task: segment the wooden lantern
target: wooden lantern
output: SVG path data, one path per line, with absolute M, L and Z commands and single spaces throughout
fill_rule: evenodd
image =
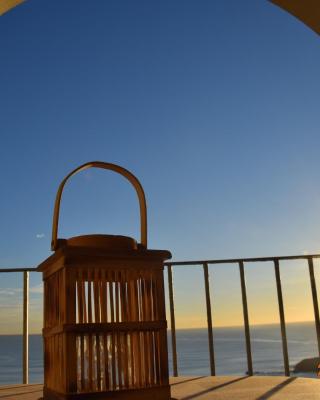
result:
M 81 166 L 70 173 L 62 182 L 57 193 L 53 222 L 52 247 L 54 254 L 40 264 L 39 269 L 43 273 L 44 289 L 44 400 L 69 399 L 137 399 L 170 400 L 170 389 L 168 377 L 167 330 L 165 310 L 163 271 L 163 261 L 171 257 L 170 251 L 147 250 L 147 226 L 146 203 L 143 189 L 137 178 L 128 171 L 116 165 L 102 162 L 91 162 Z M 90 235 L 74 237 L 69 239 L 58 239 L 58 224 L 61 195 L 66 181 L 74 174 L 89 167 L 94 167 L 112 170 L 122 175 L 132 183 L 138 195 L 140 205 L 141 227 L 141 244 L 129 237 L 106 235 Z

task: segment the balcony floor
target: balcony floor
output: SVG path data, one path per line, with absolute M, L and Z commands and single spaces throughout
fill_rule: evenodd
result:
M 320 380 L 307 378 L 285 377 L 266 377 L 256 376 L 252 377 L 221 376 L 217 377 L 187 377 L 171 378 L 172 390 L 172 398 L 179 400 L 212 400 L 216 399 L 223 400 L 265 400 L 269 399 L 276 400 L 316 400 L 320 400 Z M 0 386 L 0 400 L 38 400 L 42 395 L 42 385 L 38 384 L 26 385 Z

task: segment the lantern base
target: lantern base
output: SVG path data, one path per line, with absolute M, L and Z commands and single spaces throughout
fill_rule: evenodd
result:
M 82 393 L 73 393 L 67 394 L 59 393 L 50 389 L 44 387 L 43 394 L 43 400 L 171 400 L 170 389 L 170 385 L 165 386 L 148 388 L 133 389 L 113 391 L 98 392 Z

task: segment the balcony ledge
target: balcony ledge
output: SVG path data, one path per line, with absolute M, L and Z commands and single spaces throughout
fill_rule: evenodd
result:
M 172 391 L 172 398 L 179 400 L 215 400 L 213 399 L 226 400 L 234 399 L 241 400 L 266 400 L 270 399 L 275 400 L 320 400 L 320 380 L 307 378 L 287 377 L 278 377 L 255 376 L 251 377 L 243 376 L 191 377 L 193 376 L 183 376 L 185 377 L 171 378 Z M 39 400 L 42 395 L 42 384 L 32 384 L 28 385 L 0 386 L 0 400 Z

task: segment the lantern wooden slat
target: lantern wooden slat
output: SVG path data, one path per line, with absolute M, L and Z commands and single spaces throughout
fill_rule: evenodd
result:
M 63 187 L 67 179 L 74 173 L 87 167 L 96 166 L 113 170 L 122 174 L 133 183 L 139 195 L 142 227 L 141 232 L 142 244 L 138 245 L 132 238 L 106 235 L 89 235 L 63 240 L 56 238 L 57 226 L 53 227 L 53 240 L 54 254 L 42 263 L 38 269 L 43 272 L 44 286 L 44 359 L 45 371 L 44 400 L 77 399 L 118 399 L 139 400 L 143 399 L 170 400 L 170 390 L 168 376 L 168 363 L 163 271 L 163 261 L 171 257 L 168 251 L 146 250 L 146 219 L 143 189 L 129 172 L 123 173 L 120 167 L 98 162 L 87 164 L 78 168 L 65 179 L 59 189 L 57 197 L 59 204 Z M 56 202 L 54 221 L 58 223 L 59 206 Z
M 48 278 L 50 285 L 45 284 L 45 310 L 46 320 L 44 334 L 48 340 L 47 353 L 55 360 L 48 365 L 61 363 L 62 355 L 53 350 L 60 346 L 56 340 L 52 341 L 51 336 L 63 337 L 65 344 L 68 348 L 66 366 L 69 375 L 67 379 L 69 388 L 74 387 L 76 379 L 77 391 L 86 388 L 93 391 L 100 391 L 104 388 L 110 388 L 110 371 L 113 390 L 125 389 L 131 386 L 140 387 L 151 387 L 157 384 L 166 382 L 159 377 L 159 364 L 163 370 L 164 359 L 158 354 L 163 338 L 152 326 L 152 322 L 159 319 L 164 309 L 155 298 L 159 298 L 159 293 L 154 293 L 156 284 L 152 281 L 159 279 L 155 271 L 139 270 L 135 281 L 130 274 L 119 270 L 112 273 L 107 272 L 106 276 L 112 282 L 97 281 L 102 279 L 97 270 L 89 268 L 87 272 L 80 271 L 75 277 L 75 282 L 66 284 L 65 290 L 67 302 L 63 302 L 57 293 L 62 292 L 62 268 Z M 51 376 L 51 366 L 45 371 L 49 373 L 48 382 L 53 379 L 52 387 L 58 388 L 58 382 L 63 380 Z M 109 349 L 111 349 L 111 369 L 109 365 Z M 110 317 L 107 311 L 108 305 L 108 296 L 110 305 Z M 65 314 L 68 318 L 63 321 L 61 317 Z M 162 283 L 158 281 L 158 288 L 162 287 Z M 68 276 L 68 268 L 72 271 L 71 266 L 66 269 Z M 157 323 L 161 329 L 166 329 Z M 73 312 L 69 311 L 72 305 Z M 78 373 L 79 378 L 74 379 Z

